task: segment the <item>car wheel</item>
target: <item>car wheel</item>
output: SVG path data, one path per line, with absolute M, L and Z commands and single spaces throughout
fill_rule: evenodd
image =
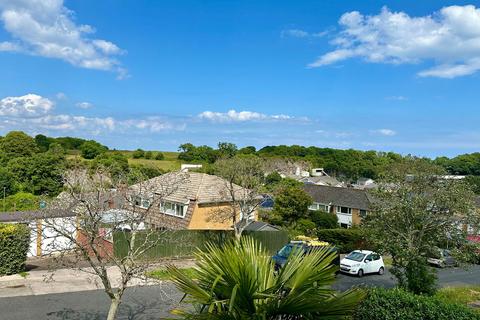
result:
M 364 273 L 365 272 L 361 269 L 359 269 L 357 275 L 359 277 L 363 277 Z
M 379 271 L 378 272 L 379 275 L 383 275 L 385 270 L 384 271 L 384 267 L 380 267 Z

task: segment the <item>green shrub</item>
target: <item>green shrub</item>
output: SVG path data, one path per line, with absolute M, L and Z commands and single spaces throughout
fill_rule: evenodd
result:
M 3 275 L 15 274 L 24 271 L 30 240 L 30 232 L 28 226 L 21 224 L 0 224 L 0 276 Z
M 147 159 L 151 159 L 153 154 L 152 153 L 151 151 L 146 151 L 144 155 L 144 158 Z
M 20 192 L 13 195 L 6 197 L 5 202 L 5 211 L 23 211 L 34 210 L 39 208 L 39 197 L 29 193 L 24 192 Z M 0 206 L 0 211 L 3 209 L 3 205 Z
M 163 153 L 161 152 L 157 152 L 155 155 L 155 160 L 164 160 L 165 157 Z
M 364 237 L 361 230 L 357 228 L 343 229 L 345 228 L 338 228 L 336 229 L 322 229 L 317 231 L 317 236 L 319 240 L 328 242 L 335 245 L 341 253 L 347 253 L 357 249 L 364 249 L 365 245 Z
M 418 320 L 416 319 L 429 320 L 445 319 L 454 320 L 469 320 L 480 319 L 480 314 L 466 307 L 459 304 L 446 302 L 434 297 L 425 296 L 412 294 L 397 288 L 388 290 L 386 289 L 375 288 L 370 290 L 365 300 L 358 306 L 353 318 L 355 320 L 395 320 L 399 319 L 406 320 Z
M 132 154 L 132 158 L 137 159 L 144 158 L 145 154 L 144 150 L 140 149 L 135 150 Z
M 308 219 L 299 219 L 296 223 L 295 230 L 299 231 L 300 233 L 301 234 L 307 236 L 314 236 L 316 231 L 316 227 L 315 223 Z
M 336 214 L 322 211 L 312 211 L 310 215 L 310 219 L 314 222 L 318 230 L 319 229 L 334 229 L 338 228 L 338 218 Z

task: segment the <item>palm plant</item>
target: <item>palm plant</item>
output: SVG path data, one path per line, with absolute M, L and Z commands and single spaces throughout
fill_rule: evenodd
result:
M 326 248 L 317 249 L 306 255 L 299 250 L 292 252 L 283 268 L 276 272 L 271 258 L 265 249 L 252 238 L 247 237 L 220 247 L 209 243 L 205 250 L 196 252 L 197 263 L 196 264 L 197 276 L 195 281 L 173 266 L 168 266 L 168 271 L 177 288 L 185 293 L 184 300 L 195 307 L 193 311 L 177 310 L 174 313 L 188 319 L 256 319 L 261 320 L 282 319 L 343 319 L 351 313 L 365 294 L 356 288 L 339 294 L 329 287 L 334 280 L 337 267 L 331 264 L 336 255 Z

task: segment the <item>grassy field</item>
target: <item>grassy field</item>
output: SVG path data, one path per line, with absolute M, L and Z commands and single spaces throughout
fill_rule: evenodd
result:
M 172 171 L 180 169 L 181 161 L 177 160 L 178 152 L 162 152 L 165 157 L 163 160 L 145 159 L 133 159 L 132 156 L 133 151 L 127 151 L 121 150 L 123 151 L 116 151 L 121 153 L 127 157 L 129 164 L 138 164 L 156 167 L 162 170 L 167 171 Z M 84 159 L 78 153 L 74 154 L 70 153 L 67 155 L 67 159 Z M 153 155 L 157 152 L 153 151 Z M 112 150 L 107 152 L 113 152 Z
M 169 280 L 170 276 L 166 269 L 158 269 L 148 273 L 147 276 L 158 280 Z M 193 279 L 197 278 L 196 277 L 196 272 L 194 268 L 184 268 L 180 270 L 190 278 Z

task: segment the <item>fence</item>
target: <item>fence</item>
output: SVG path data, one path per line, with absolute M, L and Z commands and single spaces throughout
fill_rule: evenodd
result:
M 197 249 L 201 250 L 205 249 L 206 243 L 210 242 L 221 245 L 235 238 L 233 231 L 195 230 L 176 230 L 174 231 L 159 231 L 155 233 L 147 232 L 143 232 L 137 233 L 135 242 L 140 244 L 145 243 L 155 243 L 153 247 L 146 251 L 144 257 L 148 259 L 182 257 L 191 257 Z M 244 232 L 244 236 L 251 236 L 262 244 L 270 254 L 274 254 L 289 241 L 287 233 L 283 231 L 252 231 L 248 232 Z M 115 256 L 120 257 L 125 257 L 128 253 L 128 243 L 131 236 L 128 232 L 116 232 L 114 235 L 114 248 Z

